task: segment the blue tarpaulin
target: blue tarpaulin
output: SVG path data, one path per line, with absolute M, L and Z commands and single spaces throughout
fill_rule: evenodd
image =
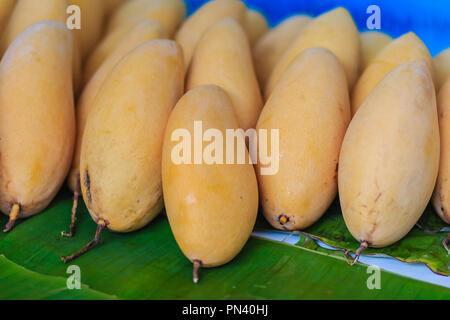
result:
M 260 10 L 267 18 L 272 26 L 275 25 L 285 18 L 297 13 L 304 13 L 315 16 L 338 6 L 342 6 L 349 10 L 353 17 L 358 27 L 361 31 L 367 30 L 366 22 L 370 15 L 367 12 L 367 8 L 371 5 L 378 5 L 381 11 L 381 30 L 395 38 L 407 32 L 412 31 L 416 33 L 425 43 L 428 47 L 432 55 L 435 55 L 444 49 L 450 47 L 450 0 L 345 0 L 246 0 L 245 2 L 249 7 Z M 190 14 L 208 0 L 186 0 L 188 8 Z

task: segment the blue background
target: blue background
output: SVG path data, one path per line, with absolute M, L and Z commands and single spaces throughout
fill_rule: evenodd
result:
M 342 6 L 348 9 L 353 17 L 360 31 L 366 30 L 366 20 L 370 15 L 366 13 L 368 5 L 378 5 L 381 10 L 381 30 L 395 38 L 407 32 L 412 31 L 416 33 L 425 43 L 433 56 L 450 46 L 450 0 L 348 0 L 246 0 L 247 5 L 262 12 L 267 18 L 272 27 L 285 18 L 297 13 L 304 13 L 315 16 L 338 6 Z M 189 13 L 191 13 L 208 0 L 185 0 L 187 4 Z

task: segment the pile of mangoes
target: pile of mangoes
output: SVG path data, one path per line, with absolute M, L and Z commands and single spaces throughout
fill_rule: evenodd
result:
M 260 205 L 267 221 L 277 229 L 290 231 L 303 229 L 318 221 L 339 193 L 343 215 L 349 231 L 361 244 L 354 261 L 366 247 L 385 247 L 404 237 L 418 221 L 430 199 L 441 218 L 450 224 L 450 48 L 433 59 L 422 41 L 412 31 L 394 40 L 381 32 L 359 33 L 351 16 L 345 8 L 337 8 L 314 18 L 304 15 L 293 15 L 271 30 L 263 15 L 237 0 L 212 0 L 187 18 L 184 0 L 1 0 L 0 5 L 0 46 L 2 57 L 0 65 L 0 210 L 11 217 L 4 232 L 12 231 L 16 220 L 34 216 L 47 207 L 66 180 L 74 195 L 69 236 L 74 235 L 78 197 L 82 196 L 93 219 L 98 226 L 95 238 L 78 252 L 61 260 L 71 261 L 99 242 L 101 231 L 106 228 L 114 232 L 128 233 L 146 226 L 165 208 L 175 238 L 182 251 L 194 266 L 194 282 L 198 281 L 198 268 L 224 265 L 239 253 L 252 232 Z M 181 164 L 173 162 L 174 134 L 180 127 L 194 136 L 199 120 L 205 129 L 214 129 L 225 134 L 227 129 L 279 130 L 278 150 L 279 169 L 275 175 L 261 175 L 262 163 L 230 164 L 208 163 Z M 70 30 L 66 23 L 73 4 L 81 9 L 81 29 Z M 237 140 L 247 146 L 249 142 L 241 135 Z

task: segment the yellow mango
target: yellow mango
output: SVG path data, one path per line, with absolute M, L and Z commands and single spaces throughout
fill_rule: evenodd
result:
M 450 76 L 440 89 L 437 101 L 440 131 L 440 164 L 439 173 L 435 190 L 433 195 L 432 202 L 436 211 L 445 222 L 450 224 L 450 147 Z
M 154 40 L 139 46 L 120 61 L 111 73 L 98 95 L 95 106 L 87 122 L 82 146 L 81 161 L 81 186 L 83 197 L 92 218 L 98 225 L 95 238 L 75 254 L 60 259 L 65 263 L 74 260 L 99 242 L 102 230 L 106 228 L 115 232 L 126 233 L 140 229 L 154 219 L 161 211 L 163 207 L 161 169 L 162 148 L 165 128 L 171 111 L 183 92 L 184 68 L 181 48 L 172 40 Z
M 231 99 L 239 124 L 243 129 L 254 128 L 262 108 L 262 99 L 258 83 L 253 66 L 251 51 L 246 34 L 242 27 L 234 20 L 230 18 L 226 18 L 213 26 L 208 30 L 199 42 L 195 52 L 187 79 L 186 85 L 188 90 L 204 84 L 214 84 L 220 86 L 227 92 Z
M 265 16 L 261 13 L 255 10 L 247 10 L 246 19 L 244 25 L 245 29 L 247 33 L 250 44 L 252 46 L 269 30 L 269 26 Z
M 145 20 L 139 24 L 132 30 L 128 34 L 111 54 L 109 58 L 104 63 L 84 88 L 83 92 L 78 101 L 76 110 L 77 128 L 77 136 L 74 155 L 71 169 L 68 180 L 70 188 L 75 192 L 79 176 L 79 171 L 81 148 L 86 123 L 90 113 L 92 111 L 96 97 L 108 77 L 113 69 L 121 59 L 140 45 L 152 40 L 158 39 L 165 35 L 165 30 L 163 26 L 156 21 L 150 20 Z
M 0 37 L 3 33 L 4 29 L 6 26 L 8 22 L 12 12 L 16 4 L 17 0 L 4 0 L 0 1 Z
M 106 35 L 95 48 L 89 56 L 86 62 L 84 69 L 84 78 L 83 82 L 86 84 L 91 78 L 93 75 L 99 68 L 121 40 L 135 27 L 142 21 L 140 21 L 133 25 L 129 24 L 122 27 L 117 28 L 113 31 Z
M 246 8 L 245 4 L 238 0 L 214 0 L 207 3 L 190 16 L 181 26 L 174 39 L 180 44 L 183 49 L 186 68 L 189 67 L 195 48 L 205 32 L 213 25 L 225 18 L 233 18 L 243 26 L 246 18 Z
M 257 169 L 261 200 L 265 218 L 275 228 L 285 230 L 298 230 L 310 226 L 322 216 L 337 195 L 337 168 L 341 144 L 350 119 L 350 105 L 345 72 L 336 58 L 329 50 L 322 48 L 312 48 L 305 51 L 296 58 L 287 69 L 264 107 L 257 125 L 257 130 L 279 130 L 279 171 L 272 175 L 260 175 L 261 169 L 265 166 L 258 162 Z M 278 141 L 270 141 L 267 150 L 272 150 L 272 144 Z
M 368 95 L 375 87 L 379 81 L 391 71 L 402 64 L 418 60 L 426 62 L 434 80 L 433 63 L 429 51 L 422 41 L 413 33 L 410 32 L 396 39 L 389 44 L 376 56 L 365 70 L 354 87 L 352 94 L 352 114 L 354 115 Z
M 260 84 L 264 89 L 272 72 L 272 71 L 286 50 L 292 43 L 312 19 L 308 16 L 304 15 L 297 15 L 287 19 L 264 35 L 262 37 L 253 47 L 253 54 L 256 73 Z
M 4 52 L 17 36 L 20 33 L 29 26 L 37 22 L 44 20 L 53 20 L 65 23 L 66 21 L 66 11 L 68 4 L 66 0 L 42 0 L 38 1 L 34 0 L 18 0 L 18 1 L 13 11 L 8 25 L 2 40 L 2 48 Z
M 80 47 L 80 52 L 83 59 L 88 55 L 95 46 L 101 37 L 102 36 L 103 26 L 105 15 L 104 0 L 69 0 L 69 4 L 79 6 L 81 11 L 81 29 L 77 30 L 75 28 L 74 32 Z
M 19 34 L 9 47 L 0 64 L 0 146 L 0 174 L 2 178 L 0 182 L 0 209 L 6 214 L 10 215 L 10 220 L 5 231 L 9 231 L 13 226 L 16 219 L 29 217 L 42 211 L 54 197 L 60 188 L 68 172 L 73 151 L 75 131 L 75 121 L 71 70 L 72 52 L 72 36 L 63 23 L 52 21 L 42 21 L 27 28 Z
M 183 0 L 131 0 L 118 9 L 114 15 L 112 16 L 108 26 L 108 32 L 112 32 L 117 28 L 127 25 L 134 25 L 138 22 L 145 19 L 154 19 L 161 23 L 166 29 L 171 38 L 183 20 L 186 14 L 186 7 Z
M 434 65 L 436 74 L 437 82 L 437 89 L 444 85 L 445 81 L 450 77 L 450 47 L 442 52 L 434 58 Z
M 275 67 L 268 82 L 264 92 L 267 99 L 283 73 L 296 56 L 305 50 L 314 47 L 323 47 L 333 52 L 343 66 L 347 76 L 348 87 L 351 88 L 357 79 L 359 67 L 360 55 L 360 38 L 359 33 L 351 16 L 346 9 L 340 7 L 315 18 L 312 22 L 307 25 L 303 31 L 285 52 Z
M 181 50 L 175 42 L 167 40 L 154 40 L 138 47 L 123 59 L 114 69 L 102 88 L 96 100 L 95 105 L 88 119 L 85 130 L 81 155 L 81 181 L 82 193 L 92 218 L 98 223 L 102 219 L 109 229 L 116 232 L 131 232 L 148 224 L 162 209 L 161 160 L 164 131 L 171 111 L 183 92 L 184 69 Z
M 216 267 L 231 261 L 242 249 L 249 237 L 255 224 L 258 208 L 258 191 L 255 173 L 251 164 L 186 164 L 175 164 L 171 155 L 177 143 L 172 138 L 178 129 L 186 130 L 195 140 L 194 121 L 201 121 L 203 130 L 215 129 L 225 137 L 227 129 L 238 129 L 238 123 L 233 111 L 231 100 L 221 88 L 213 85 L 204 85 L 191 90 L 184 95 L 177 104 L 170 117 L 165 134 L 163 149 L 162 176 L 165 206 L 170 225 L 175 238 L 184 255 L 194 264 L 194 282 L 199 281 L 196 273 L 199 267 Z M 205 153 L 207 147 L 205 143 L 200 150 Z M 226 148 L 219 141 L 220 147 Z M 194 149 L 189 150 L 194 156 Z M 248 157 L 247 151 L 245 147 L 246 157 Z
M 66 10 L 68 6 L 67 0 L 18 0 L 16 5 L 13 11 L 7 27 L 3 35 L 1 45 L 3 53 L 11 43 L 24 29 L 33 24 L 45 20 L 52 20 L 66 23 L 67 15 Z M 76 37 L 73 37 L 74 44 L 72 45 L 74 51 L 72 55 L 73 59 L 72 69 L 73 75 L 73 85 L 76 95 L 80 89 L 82 76 L 81 73 L 81 58 L 79 46 Z
M 103 0 L 104 2 L 104 7 L 106 16 L 108 16 L 112 14 L 119 8 L 123 5 L 130 0 Z
M 392 38 L 386 34 L 378 31 L 369 31 L 361 33 L 361 66 L 360 70 L 364 71 L 365 69 L 373 60 L 382 49 L 391 42 L 392 42 Z
M 419 220 L 431 197 L 438 173 L 440 146 L 438 119 L 436 103 L 436 96 L 431 73 L 427 64 L 422 61 L 416 61 L 401 65 L 388 74 L 375 88 L 363 103 L 350 124 L 343 142 L 340 158 L 338 178 L 340 201 L 344 219 L 348 229 L 356 240 L 362 243 L 357 255 L 368 246 L 377 248 L 391 245 L 405 236 Z

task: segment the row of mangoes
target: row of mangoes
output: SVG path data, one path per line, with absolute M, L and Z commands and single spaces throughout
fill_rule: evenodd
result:
M 306 228 L 319 219 L 339 192 L 343 214 L 350 232 L 362 245 L 356 257 L 368 246 L 379 247 L 390 245 L 405 236 L 417 221 L 434 193 L 433 202 L 438 214 L 449 224 L 450 119 L 450 49 L 433 59 L 421 40 L 411 32 L 394 40 L 380 32 L 359 33 L 350 14 L 342 7 L 313 18 L 303 15 L 292 16 L 271 30 L 264 17 L 238 0 L 215 0 L 207 3 L 185 20 L 186 8 L 182 0 L 2 0 L 0 9 L 1 46 L 4 52 L 0 65 L 0 208 L 10 218 L 5 231 L 10 231 L 17 220 L 35 215 L 47 207 L 67 178 L 74 197 L 69 236 L 74 235 L 78 198 L 81 194 L 98 228 L 94 239 L 74 255 L 61 258 L 65 262 L 73 260 L 98 243 L 102 229 L 125 233 L 137 230 L 151 222 L 165 207 L 174 236 L 182 251 L 194 263 L 194 280 L 198 282 L 198 268 L 219 266 L 233 259 L 244 246 L 252 231 L 260 204 L 268 222 L 277 229 L 293 231 Z M 194 136 L 194 121 L 202 121 L 204 128 L 227 129 L 279 129 L 279 172 L 274 175 L 260 175 L 262 164 L 210 165 L 176 165 L 170 156 L 176 144 L 171 137 L 175 130 L 185 128 Z M 71 31 L 65 26 L 69 4 L 80 5 L 82 17 L 82 29 Z

